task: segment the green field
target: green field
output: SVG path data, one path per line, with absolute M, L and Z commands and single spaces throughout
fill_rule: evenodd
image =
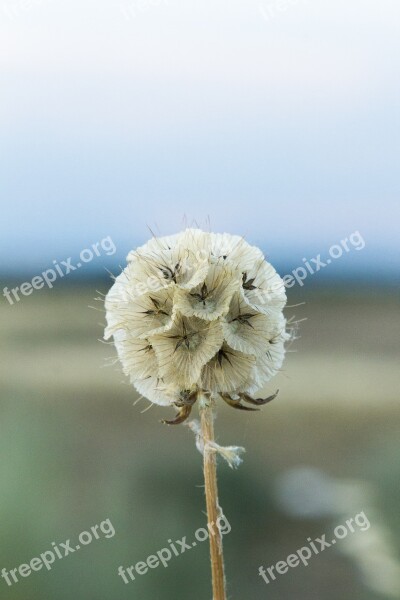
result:
M 0 597 L 11 600 L 119 600 L 135 598 L 142 600 L 207 600 L 211 597 L 207 542 L 170 561 L 168 568 L 160 566 L 126 586 L 117 574 L 118 565 L 130 566 L 163 548 L 169 539 L 192 538 L 195 530 L 205 524 L 201 460 L 188 426 L 165 427 L 159 419 L 173 415 L 173 410 L 151 407 L 143 400 L 134 405 L 137 396 L 121 372 L 112 346 L 100 342 L 104 317 L 96 289 L 105 293 L 109 284 L 101 282 L 83 286 L 64 286 L 46 292 L 42 290 L 10 307 L 5 300 L 0 304 L 1 374 L 1 568 L 12 569 L 51 548 L 52 542 L 63 542 L 109 517 L 117 533 L 112 538 L 98 540 L 53 565 L 51 571 L 36 572 L 10 587 L 0 578 Z M 241 413 L 221 404 L 216 424 L 219 443 L 245 445 L 244 463 L 236 472 L 220 463 L 220 500 L 233 530 L 225 538 L 229 599 L 314 600 L 375 600 L 400 597 L 400 506 L 399 303 L 393 292 L 383 289 L 352 289 L 337 287 L 322 289 L 312 288 L 290 292 L 289 304 L 306 303 L 285 312 L 299 322 L 298 338 L 292 345 L 281 373 L 265 391 L 281 390 L 277 399 L 258 413 Z M 312 559 L 308 567 L 298 566 L 267 586 L 258 575 L 259 565 L 269 566 L 293 553 L 310 538 L 326 534 L 361 510 L 366 512 L 372 526 Z M 322 485 L 313 489 L 304 467 L 318 468 Z M 299 473 L 292 486 L 282 491 L 288 472 Z

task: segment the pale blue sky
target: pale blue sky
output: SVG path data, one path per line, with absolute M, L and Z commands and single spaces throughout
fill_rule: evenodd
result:
M 209 215 L 213 229 L 242 233 L 251 241 L 259 244 L 277 261 L 298 265 L 303 256 L 313 256 L 358 229 L 366 240 L 367 248 L 345 263 L 361 270 L 388 270 L 399 264 L 400 50 L 400 5 L 398 0 L 335 0 L 225 0 L 31 0 L 0 0 L 0 161 L 1 226 L 0 235 L 0 270 L 42 269 L 110 234 L 118 248 L 118 258 L 148 237 L 147 225 L 166 234 L 181 229 L 184 216 L 203 225 Z

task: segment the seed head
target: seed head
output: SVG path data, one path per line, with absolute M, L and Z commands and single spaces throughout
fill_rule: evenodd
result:
M 105 300 L 107 324 L 105 338 L 113 338 L 124 371 L 139 393 L 155 404 L 177 406 L 179 410 L 177 418 L 169 423 L 182 422 L 189 414 L 198 394 L 223 399 L 231 405 L 242 410 L 257 410 L 242 405 L 242 401 L 259 405 L 271 400 L 251 397 L 281 368 L 285 352 L 284 343 L 289 338 L 283 313 L 286 297 L 283 281 L 258 248 L 251 246 L 240 237 L 227 234 L 207 233 L 197 229 L 189 229 L 180 234 L 152 239 L 145 245 L 129 253 L 127 266 L 116 279 Z

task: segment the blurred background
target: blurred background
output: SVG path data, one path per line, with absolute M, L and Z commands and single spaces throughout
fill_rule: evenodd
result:
M 291 345 L 282 371 L 263 392 L 281 391 L 277 399 L 258 413 L 245 414 L 220 405 L 216 425 L 219 443 L 245 445 L 244 462 L 236 472 L 220 463 L 220 501 L 233 530 L 224 537 L 229 599 L 370 600 L 400 597 L 400 548 L 399 265 L 399 116 L 400 8 L 397 2 L 302 0 L 186 0 L 0 0 L 0 159 L 0 321 L 1 417 L 0 569 L 12 570 L 52 547 L 109 518 L 116 536 L 100 539 L 10 587 L 0 578 L 2 599 L 166 600 L 211 598 L 207 541 L 125 586 L 117 572 L 118 566 L 130 567 L 166 546 L 168 539 L 191 538 L 205 523 L 201 460 L 188 426 L 166 427 L 159 422 L 174 412 L 140 402 L 115 363 L 113 347 L 102 343 L 104 318 L 100 299 L 124 265 L 127 252 L 155 235 L 170 234 L 190 225 L 244 235 L 250 243 L 259 245 L 289 284 L 287 318 L 298 322 L 298 339 Z M 357 532 L 267 586 L 258 573 L 259 566 L 269 567 L 325 532 L 330 540 L 334 528 L 364 510 L 372 526 Z M 20 287 L 47 271 L 51 287 Z M 326 265 L 316 271 L 316 257 Z

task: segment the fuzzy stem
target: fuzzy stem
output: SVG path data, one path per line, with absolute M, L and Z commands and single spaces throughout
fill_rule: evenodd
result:
M 220 531 L 217 526 L 217 520 L 220 515 L 220 510 L 218 500 L 216 457 L 215 452 L 209 447 L 209 442 L 214 442 L 213 411 L 210 399 L 202 398 L 200 413 L 201 415 L 201 430 L 204 443 L 204 472 L 206 503 L 207 509 L 208 524 L 212 525 L 209 538 L 210 540 L 210 550 L 213 592 L 213 600 L 226 600 L 222 536 Z

